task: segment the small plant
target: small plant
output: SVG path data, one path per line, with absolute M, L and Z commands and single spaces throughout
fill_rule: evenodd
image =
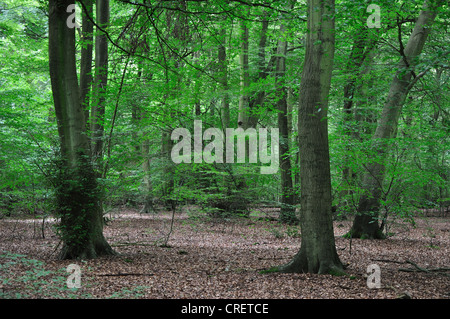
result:
M 274 234 L 274 237 L 279 239 L 284 237 L 283 231 L 282 233 L 278 228 L 274 227 L 267 230 L 270 232 L 273 236 Z
M 301 237 L 301 233 L 299 232 L 299 228 L 295 226 L 290 226 L 286 229 L 286 233 L 288 237 L 296 238 L 300 238 Z
M 279 272 L 279 268 L 275 266 L 271 267 L 267 269 L 264 269 L 259 272 L 259 274 L 266 274 Z
M 7 252 L 4 254 L 0 255 L 1 265 L 0 269 L 2 273 L 0 284 L 4 287 L 0 292 L 0 299 L 18 299 L 34 297 L 47 298 L 67 298 L 71 299 L 76 298 L 90 298 L 92 295 L 84 293 L 80 290 L 68 288 L 66 283 L 67 277 L 67 273 L 65 268 L 54 271 L 44 269 L 44 262 L 37 260 L 28 258 L 24 255 Z M 19 273 L 18 269 L 24 270 Z
M 276 227 L 273 227 L 267 230 L 274 236 L 274 237 L 279 239 L 282 238 L 287 237 L 296 238 L 300 238 L 301 236 L 301 234 L 298 227 L 294 226 L 289 226 L 283 231 Z
M 426 233 L 422 235 L 425 237 L 428 237 L 429 239 L 429 245 L 427 245 L 427 247 L 435 249 L 439 249 L 439 246 L 438 246 L 433 243 L 433 239 L 436 238 L 436 234 L 434 228 L 430 226 L 429 225 L 427 225 L 426 229 Z M 427 224 L 428 224 L 428 220 L 427 219 Z

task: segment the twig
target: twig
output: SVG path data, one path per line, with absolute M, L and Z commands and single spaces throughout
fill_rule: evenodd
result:
M 117 273 L 115 274 L 96 274 L 96 276 L 129 276 L 152 276 L 155 274 L 151 273 Z
M 414 266 L 416 268 L 401 268 L 397 269 L 400 271 L 407 272 L 423 272 L 428 273 L 433 272 L 440 273 L 447 276 L 450 276 L 450 275 L 445 273 L 446 271 L 450 271 L 450 268 L 445 267 L 441 268 L 437 268 L 429 269 L 420 267 L 415 263 L 409 260 L 406 260 L 405 263 L 408 263 Z
M 394 260 L 384 259 L 372 259 L 373 261 L 386 262 L 396 263 L 403 264 L 407 262 L 396 261 Z
M 414 266 L 416 268 L 399 268 L 399 271 L 412 272 L 425 272 L 430 273 L 428 272 L 445 271 L 450 271 L 450 268 L 445 267 L 441 268 L 433 268 L 429 269 L 420 267 L 417 264 L 410 260 L 400 261 L 393 260 L 387 259 L 372 259 L 373 261 L 386 262 L 402 264 L 410 264 Z
M 62 243 L 62 239 L 60 239 L 58 243 L 54 249 L 50 254 L 49 257 L 50 257 L 56 252 L 58 248 L 61 244 Z
M 117 242 L 119 243 L 111 244 L 111 246 L 119 247 L 117 246 L 154 246 L 155 244 L 144 243 L 136 242 Z

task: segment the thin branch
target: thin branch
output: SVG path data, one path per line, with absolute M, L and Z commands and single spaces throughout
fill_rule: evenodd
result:
M 218 82 L 219 82 L 215 77 L 209 74 L 203 69 L 194 65 L 187 60 L 186 57 L 192 54 L 193 52 L 186 53 L 182 55 L 176 50 L 173 48 L 171 46 L 164 38 L 160 33 L 160 32 L 152 18 L 147 14 L 149 20 L 153 26 L 155 30 L 157 36 L 158 42 L 163 42 L 170 51 L 172 53 L 175 55 L 184 62 L 193 68 L 212 79 L 213 81 Z
M 110 42 L 112 44 L 119 49 L 124 52 L 128 54 L 127 55 L 141 58 L 145 60 L 148 60 L 163 67 L 164 69 L 169 70 L 176 74 L 178 74 L 179 73 L 175 70 L 170 68 L 169 67 L 168 65 L 164 65 L 157 61 L 148 57 L 149 56 L 145 56 L 138 54 L 134 51 L 130 51 L 124 48 L 117 43 L 113 40 L 108 32 L 96 23 L 92 17 L 91 17 L 87 11 L 87 9 L 83 1 L 80 1 L 80 2 L 87 17 L 93 24 L 97 29 L 104 33 Z
M 152 7 L 153 6 L 143 3 L 139 3 L 127 0 L 118 0 L 121 2 L 141 7 L 148 8 L 153 10 L 158 9 L 162 9 L 174 11 L 178 11 L 187 14 L 209 14 L 216 15 L 228 13 L 228 11 L 231 11 L 232 9 L 224 11 L 190 11 L 183 9 L 180 7 L 170 7 L 162 6 L 159 4 L 163 1 L 161 1 L 156 5 Z
M 406 260 L 405 263 L 408 263 L 414 266 L 414 268 L 401 268 L 397 269 L 400 271 L 407 272 L 423 272 L 427 273 L 434 272 L 441 273 L 441 274 L 449 276 L 450 275 L 445 273 L 445 272 L 450 271 L 450 268 L 446 267 L 438 268 L 433 268 L 429 269 L 420 267 L 415 263 L 409 260 Z

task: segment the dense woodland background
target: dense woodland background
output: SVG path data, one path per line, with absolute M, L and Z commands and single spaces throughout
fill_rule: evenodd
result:
M 75 21 L 71 11 L 53 21 L 48 11 L 60 2 L 33 0 L 0 0 L 0 218 L 61 218 L 62 222 L 57 232 L 68 246 L 84 235 L 66 229 L 78 225 L 83 232 L 84 220 L 68 217 L 76 208 L 60 213 L 74 200 L 88 206 L 100 205 L 103 219 L 119 208 L 133 209 L 144 214 L 178 211 L 185 207 L 195 207 L 195 215 L 210 218 L 249 217 L 260 207 L 276 208 L 276 222 L 299 227 L 302 194 L 300 161 L 302 156 L 299 129 L 302 75 L 308 67 L 308 7 L 317 1 L 188 1 L 130 1 L 120 0 L 78 1 Z M 370 1 L 335 0 L 334 17 L 334 58 L 325 119 L 328 133 L 332 217 L 334 221 L 349 221 L 370 211 L 370 224 L 378 227 L 374 233 L 349 231 L 349 237 L 387 238 L 391 223 L 414 225 L 421 213 L 431 212 L 447 218 L 450 201 L 449 17 L 450 11 L 446 1 L 376 1 L 380 8 L 380 27 L 368 28 Z M 274 175 L 260 174 L 260 163 L 210 164 L 175 164 L 170 156 L 172 146 L 171 133 L 175 128 L 186 128 L 193 132 L 194 120 L 202 120 L 203 128 L 255 128 L 276 127 L 280 129 L 280 170 Z M 84 191 L 69 193 L 67 189 L 78 189 L 68 173 L 62 137 L 71 125 L 79 125 L 90 146 L 89 152 L 79 157 L 82 177 L 78 181 Z M 70 94 L 54 90 L 76 85 L 82 112 L 69 123 L 58 117 L 58 102 L 55 97 Z M 421 12 L 429 7 L 436 17 L 429 18 L 425 42 L 411 54 L 413 29 L 427 18 Z M 49 43 L 49 35 L 63 20 L 82 27 L 67 28 L 74 38 L 73 50 L 63 36 Z M 53 63 L 50 54 L 74 58 L 77 79 L 67 77 L 60 60 Z M 403 85 L 404 98 L 390 105 L 396 93 L 393 78 Z M 77 257 L 78 252 L 67 249 L 59 255 L 63 258 Z M 52 85 L 51 76 L 62 81 Z M 96 185 L 89 190 L 82 185 Z M 397 115 L 388 112 L 396 107 Z M 316 135 L 313 127 L 307 134 Z

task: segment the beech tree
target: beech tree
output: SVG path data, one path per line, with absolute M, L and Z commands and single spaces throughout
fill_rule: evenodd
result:
M 417 62 L 417 58 L 423 50 L 425 43 L 430 33 L 433 22 L 437 15 L 437 8 L 444 2 L 437 0 L 430 0 L 425 2 L 405 48 L 403 49 L 400 42 L 401 50 L 400 48 L 401 57 L 397 67 L 397 71 L 392 81 L 388 95 L 380 118 L 375 132 L 372 139 L 372 149 L 382 161 L 374 161 L 368 165 L 362 181 L 365 192 L 359 200 L 358 213 L 355 218 L 351 229 L 349 235 L 356 238 L 362 237 L 367 238 L 382 238 L 384 237 L 380 229 L 378 221 L 380 202 L 384 197 L 383 190 L 383 185 L 385 170 L 385 166 L 384 162 L 389 152 L 389 140 L 396 137 L 398 123 L 402 108 L 408 93 L 414 84 L 423 74 L 416 75 L 414 71 Z
M 304 67 L 301 79 L 299 107 L 299 141 L 300 159 L 301 205 L 300 224 L 302 231 L 302 238 L 300 250 L 288 264 L 280 266 L 279 271 L 284 272 L 343 273 L 343 267 L 336 251 L 331 210 L 332 203 L 331 192 L 330 159 L 329 155 L 327 114 L 328 108 L 328 96 L 330 88 L 335 46 L 334 0 L 308 0 L 308 31 L 306 37 L 306 49 Z
M 57 210 L 61 219 L 59 229 L 63 243 L 60 259 L 94 258 L 103 255 L 115 254 L 103 236 L 103 213 L 100 199 L 101 193 L 97 182 L 91 157 L 89 140 L 85 123 L 85 114 L 81 100 L 76 69 L 75 50 L 75 28 L 70 28 L 67 23 L 70 14 L 67 10 L 68 6 L 75 3 L 69 0 L 50 0 L 49 5 L 49 65 L 53 97 L 60 143 L 60 160 L 59 169 L 56 179 Z

